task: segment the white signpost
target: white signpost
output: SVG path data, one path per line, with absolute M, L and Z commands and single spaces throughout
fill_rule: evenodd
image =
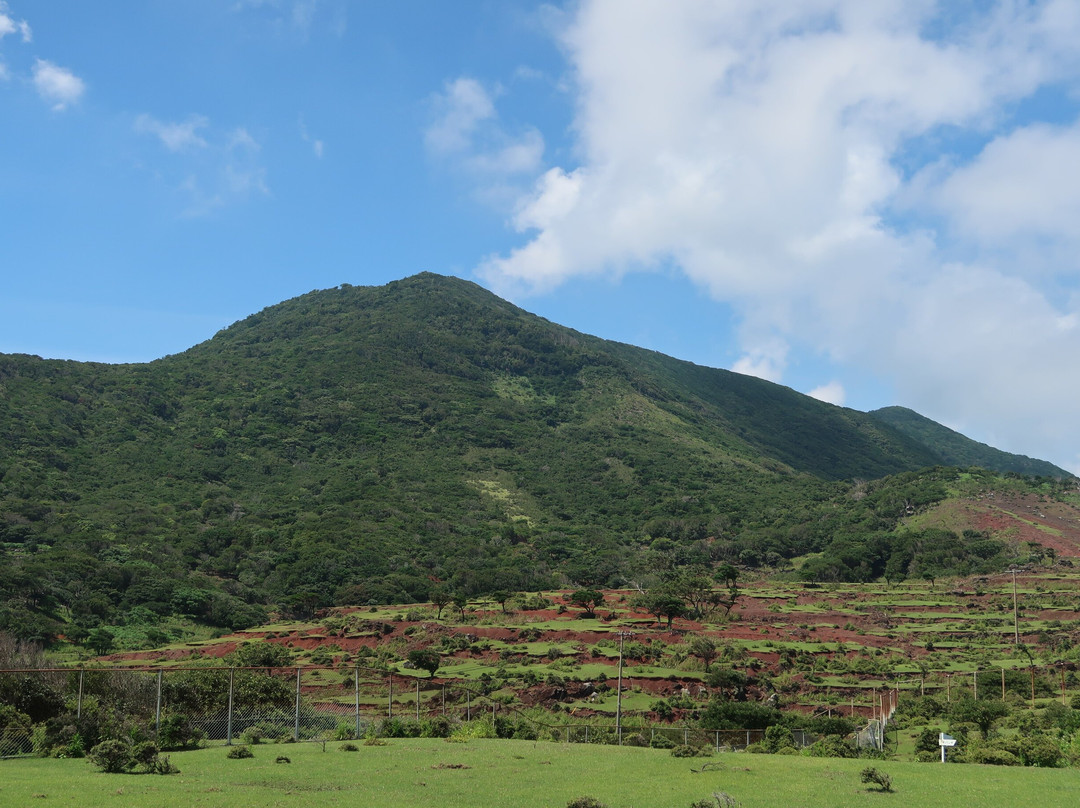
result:
M 939 745 L 941 749 L 941 762 L 946 763 L 946 750 L 950 747 L 954 747 L 957 743 L 956 739 L 944 733 L 939 733 Z

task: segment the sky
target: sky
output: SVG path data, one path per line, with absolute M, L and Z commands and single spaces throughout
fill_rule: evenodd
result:
M 0 0 L 0 352 L 99 362 L 145 362 L 185 350 L 253 312 L 316 288 L 383 284 L 424 270 L 467 278 L 554 322 L 705 365 L 758 375 L 829 402 L 864 410 L 904 405 L 980 441 L 1080 472 L 1080 155 L 1080 6 L 1075 0 L 755 0 L 584 0 L 566 3 L 306 0 L 157 0 L 87 3 Z

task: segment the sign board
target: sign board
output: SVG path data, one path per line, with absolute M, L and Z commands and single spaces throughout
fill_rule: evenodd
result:
M 957 740 L 955 738 L 943 733 L 939 733 L 939 746 L 944 747 L 952 747 L 957 744 Z

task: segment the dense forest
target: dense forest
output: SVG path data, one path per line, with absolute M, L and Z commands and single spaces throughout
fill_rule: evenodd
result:
M 811 399 L 779 385 L 588 336 L 538 318 L 465 281 L 425 274 L 380 287 L 343 287 L 307 294 L 253 315 L 181 354 L 139 365 L 103 365 L 0 354 L 0 628 L 29 639 L 85 638 L 101 625 L 144 625 L 149 636 L 166 617 L 181 616 L 227 629 L 255 625 L 277 610 L 302 615 L 328 605 L 428 601 L 436 590 L 468 596 L 560 586 L 648 586 L 666 571 L 736 565 L 819 580 L 862 580 L 974 572 L 998 568 L 1017 552 L 998 537 L 973 530 L 925 535 L 904 525 L 905 517 L 944 499 L 1007 486 L 1059 497 L 1073 483 L 1055 466 L 983 447 L 907 411 L 857 412 Z

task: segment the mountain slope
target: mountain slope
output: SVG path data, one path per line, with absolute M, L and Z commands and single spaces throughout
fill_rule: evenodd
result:
M 976 466 L 1002 472 L 1009 472 L 1026 475 L 1066 478 L 1072 475 L 1049 462 L 1005 452 L 973 440 L 907 408 L 893 406 L 872 411 L 868 414 L 914 439 L 932 452 L 939 463 L 954 466 Z
M 880 419 L 820 402 L 775 384 L 581 334 L 532 315 L 465 281 L 426 274 L 376 288 L 348 287 L 310 293 L 254 314 L 188 351 L 146 364 L 113 366 L 0 355 L 0 590 L 8 594 L 0 626 L 32 626 L 61 616 L 84 627 L 122 615 L 148 621 L 183 613 L 217 625 L 249 625 L 269 603 L 303 611 L 325 604 L 426 600 L 437 585 L 472 594 L 499 589 L 534 589 L 556 583 L 615 584 L 665 568 L 732 560 L 751 564 L 823 550 L 836 538 L 892 530 L 906 511 L 946 497 L 947 472 L 914 473 L 940 461 L 933 451 Z

